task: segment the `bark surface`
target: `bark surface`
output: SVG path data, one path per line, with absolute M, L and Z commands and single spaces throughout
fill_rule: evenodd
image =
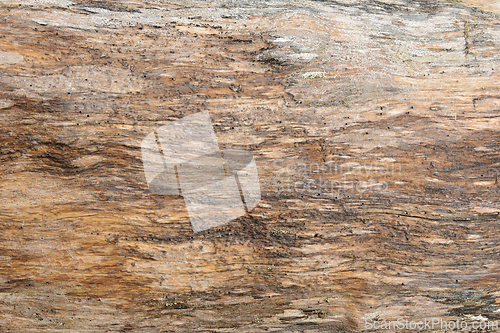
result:
M 206 1 L 0 0 L 0 326 L 2 332 L 364 332 L 366 321 L 441 317 L 445 320 L 500 319 L 499 269 L 500 129 L 500 6 L 497 1 L 473 0 Z M 262 198 L 257 209 L 221 227 L 193 234 L 183 197 L 152 194 L 146 182 L 141 155 L 141 140 L 160 126 L 204 110 L 209 111 L 220 148 L 251 148 L 258 168 Z

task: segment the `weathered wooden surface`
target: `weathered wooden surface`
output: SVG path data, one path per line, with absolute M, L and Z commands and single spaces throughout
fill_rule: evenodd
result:
M 499 319 L 499 208 L 500 5 L 494 1 L 249 1 L 32 1 L 0 1 L 0 191 L 0 326 L 2 332 L 72 331 L 77 332 L 131 331 L 136 332 L 355 332 L 364 330 L 364 318 L 411 319 L 438 317 L 454 319 L 475 315 Z M 153 195 L 146 185 L 141 159 L 140 142 L 154 128 L 202 110 L 209 110 L 221 147 L 250 147 L 257 161 L 263 201 L 252 213 L 221 227 L 193 235 L 182 198 Z

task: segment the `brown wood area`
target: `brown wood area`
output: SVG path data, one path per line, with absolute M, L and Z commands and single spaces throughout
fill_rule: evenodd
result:
M 0 332 L 376 332 L 366 322 L 436 318 L 469 322 L 500 320 L 500 228 L 500 3 L 488 0 L 465 0 L 207 1 L 143 0 L 109 1 L 87 0 L 0 0 Z M 140 143 L 150 133 L 161 126 L 201 111 L 209 112 L 220 148 L 244 148 L 252 150 L 259 174 L 261 201 L 254 210 L 220 227 L 194 234 L 183 196 L 156 195 L 147 187 Z M 447 332 L 452 330 L 435 327 L 405 332 Z

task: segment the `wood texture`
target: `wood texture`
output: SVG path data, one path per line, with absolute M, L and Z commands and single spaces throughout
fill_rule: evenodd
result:
M 499 261 L 500 24 L 500 6 L 494 1 L 473 0 L 363 1 L 92 1 L 0 1 L 0 314 L 1 332 L 357 332 L 365 330 L 364 319 L 430 318 L 465 319 L 480 315 L 496 321 L 500 312 Z M 251 148 L 257 163 L 263 200 L 254 211 L 219 228 L 193 234 L 182 197 L 153 195 L 145 182 L 140 146 L 145 136 L 159 126 L 208 109 L 221 147 Z

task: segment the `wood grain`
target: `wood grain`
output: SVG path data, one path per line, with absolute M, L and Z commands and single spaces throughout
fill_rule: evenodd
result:
M 215 1 L 0 1 L 0 277 L 0 326 L 2 332 L 365 332 L 365 319 L 467 319 L 480 315 L 493 321 L 499 319 L 499 208 L 500 7 L 491 1 L 281 1 L 251 2 Z M 221 148 L 251 148 L 259 171 L 262 201 L 254 211 L 221 227 L 193 234 L 182 196 L 154 195 L 147 187 L 141 157 L 141 140 L 154 129 L 183 117 L 208 109 Z

